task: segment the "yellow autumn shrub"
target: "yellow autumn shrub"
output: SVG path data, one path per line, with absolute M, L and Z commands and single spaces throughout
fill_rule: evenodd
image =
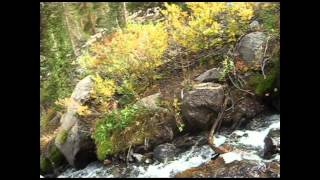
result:
M 223 42 L 235 42 L 237 34 L 241 34 L 243 29 L 247 26 L 250 20 L 253 16 L 253 11 L 254 3 L 235 2 L 231 3 L 223 2 L 188 2 L 186 4 L 189 12 L 184 11 L 178 6 L 174 4 L 165 4 L 166 10 L 162 11 L 166 18 L 166 23 L 174 41 L 183 46 L 193 51 L 197 51 L 205 48 L 209 48 L 213 46 L 219 45 Z
M 80 65 L 84 68 L 101 74 L 105 74 L 113 78 L 122 78 L 125 76 L 136 76 L 149 75 L 153 69 L 162 64 L 161 56 L 167 47 L 167 34 L 163 23 L 152 24 L 154 23 L 144 24 L 129 22 L 124 30 L 119 29 L 111 40 L 103 44 L 94 45 L 90 50 L 91 52 L 84 55 L 80 60 Z

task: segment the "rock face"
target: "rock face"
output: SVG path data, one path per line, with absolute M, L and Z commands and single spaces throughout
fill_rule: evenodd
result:
M 200 82 L 204 82 L 219 81 L 220 77 L 221 79 L 222 73 L 221 75 L 222 71 L 222 70 L 218 68 L 215 68 L 211 69 L 205 72 L 196 78 L 195 80 Z
M 249 96 L 245 96 L 247 95 L 239 92 L 240 91 L 234 90 L 236 91 L 231 91 L 231 97 L 234 101 L 235 105 L 234 104 L 234 109 L 229 111 L 224 118 L 222 122 L 222 126 L 227 127 L 231 127 L 231 129 L 236 129 L 237 127 L 244 126 L 249 123 L 252 119 L 253 118 L 263 111 L 265 107 L 260 101 L 255 98 Z
M 175 156 L 176 152 L 176 147 L 174 145 L 169 143 L 164 143 L 166 144 L 162 144 L 156 147 L 155 148 L 153 152 L 153 156 L 154 158 L 155 159 L 161 162 L 165 162 L 166 160 L 170 160 Z
M 263 32 L 253 32 L 244 36 L 237 45 L 236 52 L 235 56 L 239 56 L 247 65 L 254 65 L 258 63 L 260 63 L 261 60 L 264 52 L 264 48 L 263 47 L 266 41 L 267 37 Z
M 59 133 L 65 132 L 66 133 L 64 142 L 60 142 L 61 140 L 56 139 L 55 143 L 67 160 L 69 164 L 76 168 L 82 168 L 86 166 L 91 161 L 95 160 L 96 156 L 94 151 L 95 145 L 93 141 L 90 136 L 90 127 L 85 121 L 81 119 L 77 113 L 77 108 L 85 103 L 89 100 L 90 96 L 90 92 L 93 87 L 93 82 L 89 75 L 78 83 L 71 96 L 71 101 L 67 109 L 67 111 L 60 120 L 61 124 Z
M 263 154 L 263 158 L 268 159 L 272 158 L 274 154 L 279 153 L 280 151 L 280 129 L 278 128 L 274 128 L 270 130 L 268 134 L 264 140 L 265 144 Z
M 193 89 L 185 94 L 182 100 L 181 112 L 183 117 L 186 121 L 188 126 L 191 130 L 208 130 L 219 112 L 224 99 L 224 91 L 222 85 L 213 83 L 202 83 L 193 87 Z

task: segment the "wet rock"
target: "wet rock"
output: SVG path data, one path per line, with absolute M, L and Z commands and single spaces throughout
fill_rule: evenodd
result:
M 161 162 L 164 162 L 168 160 L 172 160 L 174 157 L 176 153 L 176 148 L 173 144 L 167 143 L 163 144 L 162 144 L 156 147 L 153 152 L 153 158 Z
M 208 130 L 215 119 L 220 110 L 221 104 L 223 104 L 224 96 L 224 91 L 222 85 L 214 83 L 202 83 L 194 86 L 192 90 L 186 93 L 185 94 L 182 100 L 181 110 L 183 118 L 186 120 L 187 126 L 191 131 Z
M 214 69 L 211 69 L 205 72 L 196 78 L 195 80 L 201 82 L 206 82 L 219 81 L 222 76 L 222 69 L 216 68 L 212 68 Z
M 260 63 L 261 60 L 264 52 L 263 46 L 267 39 L 267 36 L 262 32 L 253 32 L 244 36 L 237 45 L 236 52 L 235 56 L 239 56 L 246 64 L 252 66 L 257 64 Z
M 273 107 L 277 110 L 278 110 L 279 113 L 280 111 L 280 98 L 275 98 L 272 102 Z
M 252 121 L 251 121 L 246 125 L 245 129 L 252 130 L 256 130 L 256 129 L 268 127 L 273 121 L 276 121 L 280 119 L 280 115 L 278 114 L 274 114 L 276 115 L 260 115 L 252 119 Z
M 62 166 L 67 163 L 67 162 L 63 155 L 54 143 L 54 140 L 52 140 L 46 147 L 43 151 L 40 156 L 40 169 L 41 173 L 46 174 L 44 175 L 51 174 L 57 174 L 58 172 L 59 166 Z
M 245 126 L 252 121 L 252 119 L 264 110 L 264 105 L 257 100 L 253 98 L 249 97 L 245 97 L 244 99 L 239 102 L 235 104 L 234 111 L 229 114 L 228 118 L 225 118 L 222 125 L 229 127 L 231 127 L 231 129 L 235 129 L 239 127 L 243 127 Z
M 274 128 L 270 130 L 268 134 L 264 140 L 265 145 L 264 146 L 263 154 L 263 158 L 267 159 L 271 159 L 275 154 L 280 152 L 280 129 L 278 128 Z
M 267 163 L 266 166 L 267 173 L 271 174 L 270 175 L 270 176 L 275 177 L 280 177 L 280 163 L 278 162 L 269 162 L 271 163 Z
M 104 165 L 108 165 L 112 164 L 112 161 L 108 159 L 104 160 L 103 163 Z
M 112 168 L 111 174 L 116 178 L 123 176 L 122 175 L 122 173 L 120 172 L 122 172 L 120 168 L 116 166 Z
M 195 136 L 183 135 L 185 136 L 176 137 L 178 138 L 174 139 L 173 143 L 176 147 L 179 152 L 183 152 L 187 150 L 193 146 L 195 145 L 200 146 L 207 144 L 207 137 L 205 136 Z
M 137 153 L 133 153 L 132 155 L 135 160 L 140 163 L 141 161 L 142 163 L 145 158 L 143 155 Z
M 279 177 L 279 172 L 273 169 L 269 166 L 261 165 L 253 161 L 246 160 L 238 161 L 234 161 L 230 163 L 225 163 L 222 157 L 218 157 L 216 160 L 212 160 L 205 164 L 195 168 L 191 168 L 182 172 L 178 173 L 175 177 L 180 178 L 197 178 L 201 177 L 210 178 L 217 178 L 221 177 L 226 178 L 226 177 L 233 178 L 249 178 L 262 177 L 266 178 Z

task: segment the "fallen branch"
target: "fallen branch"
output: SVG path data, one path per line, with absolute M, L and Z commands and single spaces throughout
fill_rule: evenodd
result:
M 229 100 L 232 100 L 229 97 L 225 97 L 223 105 L 222 105 L 220 113 L 219 113 L 217 118 L 213 124 L 210 131 L 208 139 L 208 143 L 209 145 L 215 153 L 222 154 L 226 152 L 217 147 L 215 147 L 213 139 L 214 137 L 215 132 L 217 132 L 217 127 L 221 125 L 222 118 L 223 118 L 226 107 Z
M 267 57 L 269 58 L 264 59 L 262 65 L 261 66 L 261 70 L 264 77 L 265 80 L 266 78 L 266 74 L 265 76 L 264 68 L 266 64 L 267 60 L 268 60 L 272 57 Z
M 127 167 L 129 164 L 129 157 L 131 153 L 130 154 L 132 144 L 130 144 L 127 155 L 126 160 Z
M 247 90 L 242 89 L 235 84 L 229 74 L 228 76 L 229 78 L 232 83 L 235 87 L 241 91 L 242 91 L 254 96 L 254 93 L 251 92 Z

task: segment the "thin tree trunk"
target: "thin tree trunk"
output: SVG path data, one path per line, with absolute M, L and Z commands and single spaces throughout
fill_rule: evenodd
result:
M 128 14 L 127 16 L 126 2 L 123 2 L 122 6 L 123 4 L 123 14 L 124 22 L 124 26 L 128 25 L 127 24 L 127 18 Z
M 73 40 L 72 34 L 70 30 L 70 23 L 68 18 L 67 11 L 65 6 L 65 2 L 62 3 L 63 7 L 63 10 L 65 18 L 67 28 L 68 32 L 72 47 L 73 51 L 75 56 L 78 56 L 79 55 L 77 50 L 75 46 L 75 44 Z

